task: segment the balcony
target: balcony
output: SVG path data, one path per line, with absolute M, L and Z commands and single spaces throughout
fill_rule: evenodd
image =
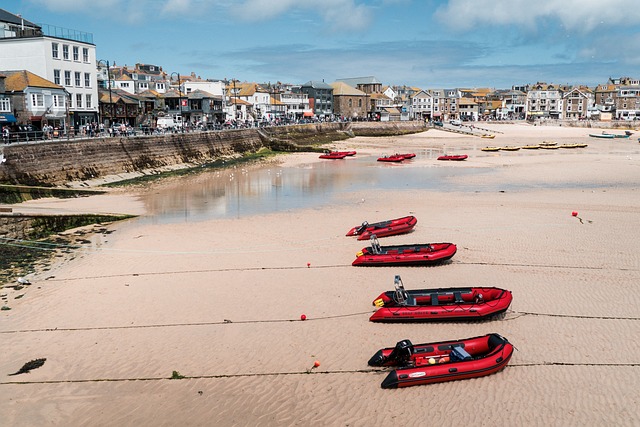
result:
M 13 27 L 8 31 L 0 32 L 0 38 L 30 38 L 46 36 L 69 40 L 91 44 L 93 44 L 93 34 L 76 30 L 56 26 L 45 24 L 39 24 L 41 28 L 27 27 L 23 28 L 17 27 Z

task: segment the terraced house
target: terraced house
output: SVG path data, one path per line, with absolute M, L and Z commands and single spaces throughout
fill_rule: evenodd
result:
M 98 96 L 95 49 L 93 42 L 93 34 L 44 24 L 40 25 L 32 23 L 21 17 L 0 9 L 0 68 L 7 70 L 25 70 L 64 88 L 67 94 L 68 114 L 64 121 L 64 126 L 78 130 L 80 126 L 98 121 Z M 28 124 L 38 125 L 48 118 L 42 115 L 30 117 Z M 44 112 L 54 105 L 45 105 Z
M 549 84 L 542 82 L 538 82 L 530 88 L 527 94 L 527 106 L 526 113 L 527 119 L 544 118 L 561 119 L 563 108 L 562 88 L 558 85 Z
M 561 118 L 566 119 L 585 119 L 590 117 L 591 108 L 594 104 L 594 99 L 593 92 L 587 87 L 581 86 L 579 87 L 575 87 L 563 93 L 563 110 Z

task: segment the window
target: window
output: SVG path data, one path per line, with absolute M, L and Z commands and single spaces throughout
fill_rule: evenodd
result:
M 86 108 L 92 108 L 92 99 L 91 94 L 86 94 L 85 98 L 85 102 Z
M 349 99 L 348 102 L 348 107 L 352 107 L 352 99 Z
M 89 73 L 84 73 L 84 84 L 87 88 L 91 87 L 91 74 Z
M 81 74 L 80 72 L 76 72 L 74 73 L 75 81 L 75 86 L 77 87 L 81 86 Z
M 65 97 L 62 95 L 53 95 L 53 99 L 52 97 L 53 103 L 53 107 L 56 108 L 64 108 L 65 106 Z
M 122 82 L 121 85 L 121 87 L 126 88 L 130 87 L 129 86 L 129 83 L 127 82 Z
M 89 61 L 89 49 L 87 48 L 83 48 L 83 61 L 86 63 L 90 62 Z
M 79 47 L 75 46 L 73 46 L 73 60 L 75 61 L 79 61 Z
M 54 82 L 55 84 L 60 85 L 61 83 L 61 74 L 59 69 L 54 69 Z
M 82 108 L 82 94 L 76 94 L 76 108 Z
M 67 70 L 64 71 L 65 79 L 65 86 L 71 86 L 71 72 Z
M 0 111 L 5 112 L 11 112 L 10 100 L 7 98 L 0 98 Z
M 31 103 L 32 107 L 44 107 L 44 98 L 43 94 L 31 94 Z
M 52 57 L 55 59 L 59 59 L 59 47 L 58 43 L 52 43 Z
M 358 107 L 362 107 L 362 99 L 359 99 L 358 102 Z
M 63 45 L 63 59 L 65 60 L 69 60 L 69 45 Z

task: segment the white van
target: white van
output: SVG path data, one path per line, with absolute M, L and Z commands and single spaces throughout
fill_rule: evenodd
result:
M 175 118 L 173 117 L 159 117 L 157 120 L 157 127 L 162 129 L 173 128 L 179 127 L 181 124 L 181 117 L 179 116 Z

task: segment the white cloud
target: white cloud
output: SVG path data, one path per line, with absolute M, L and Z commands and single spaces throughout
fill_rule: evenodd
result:
M 445 5 L 440 7 L 435 14 L 437 18 L 454 29 L 467 30 L 475 28 L 479 25 L 508 25 L 524 27 L 530 31 L 535 30 L 542 21 L 554 19 L 560 22 L 567 30 L 585 33 L 590 32 L 601 26 L 605 30 L 617 25 L 626 26 L 635 26 L 640 18 L 640 11 L 637 0 L 539 0 L 535 1 L 527 0 L 451 0 Z
M 48 10 L 58 12 L 64 12 L 93 11 L 97 13 L 100 12 L 112 10 L 116 10 L 121 7 L 124 2 L 123 0 L 103 0 L 99 1 L 83 0 L 29 0 L 29 2 Z
M 372 18 L 372 7 L 362 4 L 356 4 L 355 0 L 326 0 L 316 2 L 300 0 L 246 0 L 241 4 L 235 7 L 232 12 L 241 19 L 254 22 L 267 20 L 286 13 L 296 11 L 310 11 L 310 13 L 319 15 L 328 26 L 336 30 L 361 30 L 368 26 Z

